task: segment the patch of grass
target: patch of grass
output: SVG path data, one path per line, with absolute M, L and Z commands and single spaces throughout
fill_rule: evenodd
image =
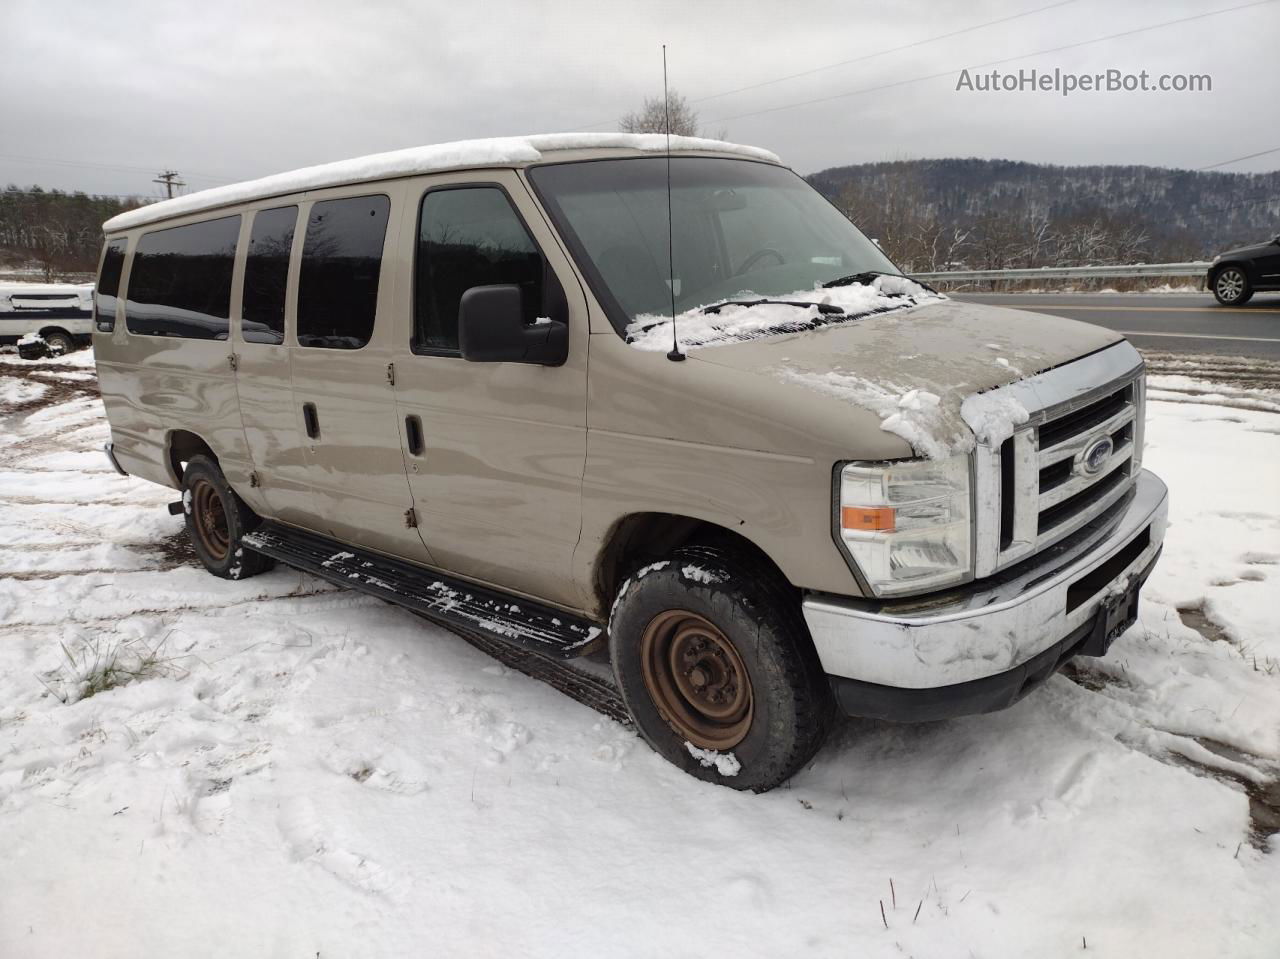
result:
M 65 664 L 39 680 L 49 692 L 65 704 L 77 702 L 103 692 L 156 676 L 179 675 L 185 672 L 163 651 L 167 638 L 153 648 L 139 639 L 121 640 L 102 638 L 79 639 L 69 644 L 60 642 Z

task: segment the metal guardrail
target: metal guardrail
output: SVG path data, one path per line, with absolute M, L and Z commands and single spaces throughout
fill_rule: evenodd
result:
M 1159 277 L 1204 276 L 1210 265 L 1208 261 L 1177 263 L 1118 265 L 991 270 L 965 270 L 934 272 L 912 272 L 910 276 L 927 282 L 940 281 L 974 281 L 1087 278 L 1116 278 L 1154 276 Z

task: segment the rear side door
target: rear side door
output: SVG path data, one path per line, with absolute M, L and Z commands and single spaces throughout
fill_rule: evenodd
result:
M 398 290 L 399 314 L 410 320 L 398 343 L 395 361 L 395 396 L 408 476 L 422 540 L 436 564 L 453 573 L 578 609 L 587 602 L 572 573 L 571 560 L 581 529 L 581 485 L 585 459 L 588 320 L 584 293 L 564 254 L 515 172 L 490 170 L 410 181 L 400 258 L 406 263 Z M 501 362 L 475 363 L 462 360 L 458 347 L 458 303 L 467 288 L 493 284 L 519 284 L 528 323 L 546 315 L 569 322 L 570 344 L 568 362 L 556 367 Z
M 298 425 L 291 381 L 292 316 L 295 299 L 289 279 L 294 250 L 301 247 L 302 233 L 296 228 L 300 209 L 296 203 L 258 210 L 249 216 L 240 242 L 245 253 L 235 345 L 236 382 L 246 443 L 259 483 L 241 494 L 263 500 L 259 510 L 286 522 L 305 525 L 312 522 L 314 514 L 308 471 L 309 465 Z
M 304 231 L 297 283 L 295 346 L 291 353 L 293 411 L 301 433 L 314 514 L 308 527 L 343 541 L 417 561 L 430 559 L 413 523 L 412 498 L 406 479 L 391 378 L 394 257 L 384 257 L 384 250 L 399 238 L 401 184 L 391 183 L 356 191 L 324 191 L 317 200 L 302 203 L 300 226 Z

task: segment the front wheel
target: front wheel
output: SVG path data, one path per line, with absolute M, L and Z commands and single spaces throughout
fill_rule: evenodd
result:
M 764 564 L 711 547 L 691 546 L 678 549 L 666 560 L 641 568 L 620 587 L 610 621 L 610 653 L 619 688 L 641 735 L 663 757 L 697 778 L 743 790 L 766 791 L 786 781 L 807 763 L 823 743 L 834 712 L 831 694 L 801 615 L 798 593 Z
M 59 357 L 73 351 L 75 347 L 74 341 L 70 334 L 57 330 L 43 334 L 48 355 L 52 357 Z
M 1252 294 L 1248 279 L 1243 270 L 1238 267 L 1230 266 L 1219 271 L 1214 278 L 1213 293 L 1219 303 L 1228 306 L 1242 305 L 1250 299 Z
M 183 504 L 186 528 L 194 549 L 205 568 L 213 575 L 228 579 L 243 579 L 271 569 L 274 564 L 270 559 L 243 547 L 241 538 L 259 523 L 259 519 L 231 488 L 214 460 L 202 454 L 193 457 L 187 464 L 183 474 Z

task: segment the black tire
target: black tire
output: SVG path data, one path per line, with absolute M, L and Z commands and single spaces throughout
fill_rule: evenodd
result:
M 261 520 L 230 487 L 217 464 L 209 456 L 195 455 L 187 464 L 183 476 L 183 501 L 186 529 L 196 554 L 209 572 L 222 578 L 236 580 L 252 577 L 273 568 L 274 561 L 242 546 L 242 536 L 260 524 Z
M 42 334 L 47 350 L 47 356 L 56 357 L 72 352 L 75 348 L 74 338 L 69 334 L 59 329 Z
M 1224 306 L 1236 306 L 1245 304 L 1253 296 L 1253 291 L 1249 282 L 1247 275 L 1241 267 L 1230 265 L 1220 269 L 1214 274 L 1212 290 L 1215 299 Z
M 833 698 L 802 617 L 799 593 L 762 562 L 718 547 L 688 546 L 675 550 L 667 560 L 640 568 L 623 582 L 610 617 L 610 652 L 615 676 L 626 705 L 641 735 L 659 754 L 694 777 L 738 789 L 762 792 L 778 786 L 799 771 L 822 746 L 834 715 Z M 745 669 L 749 708 L 708 719 L 697 699 L 711 689 L 733 702 L 741 696 L 738 668 Z M 677 662 L 685 666 L 695 664 L 680 677 L 669 667 Z M 703 655 L 710 646 L 709 667 L 687 657 Z M 659 638 L 668 631 L 674 637 L 664 646 Z

